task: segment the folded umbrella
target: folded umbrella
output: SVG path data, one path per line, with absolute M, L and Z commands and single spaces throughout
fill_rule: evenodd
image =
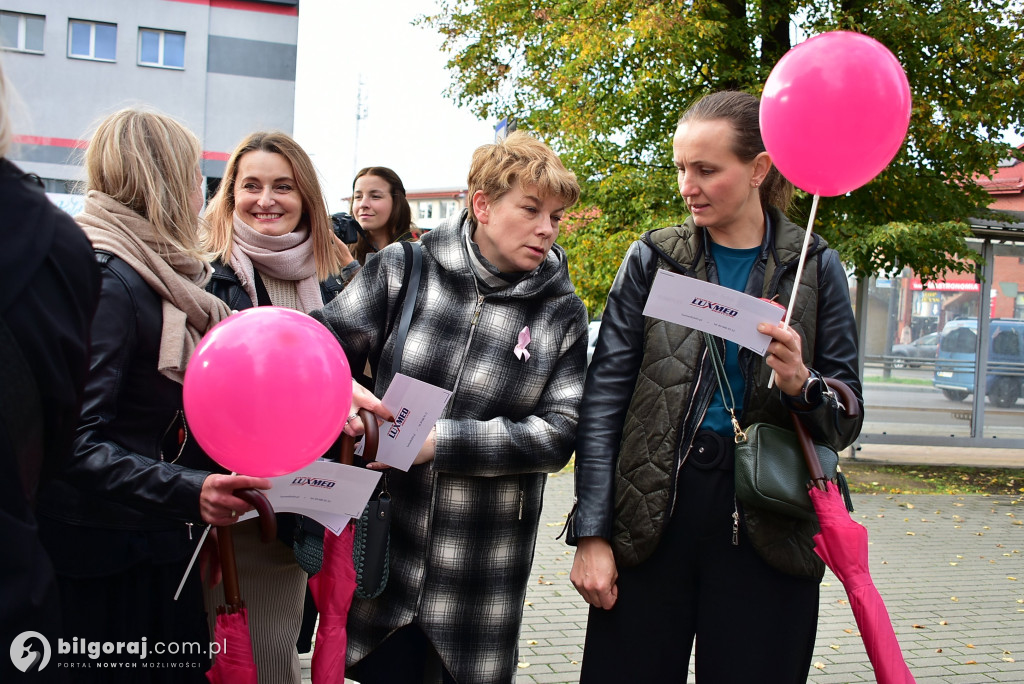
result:
M 851 519 L 842 496 L 834 485 L 828 484 L 825 492 L 813 487 L 809 493 L 818 516 L 821 531 L 815 537 L 815 551 L 843 584 L 869 657 L 879 684 L 913 684 L 915 680 L 906 664 L 883 600 L 872 580 L 868 566 L 868 532 L 862 525 Z
M 218 527 L 218 543 L 226 605 L 218 607 L 213 640 L 222 647 L 206 677 L 213 684 L 258 684 L 257 669 L 253 655 L 251 635 L 249 629 L 247 611 L 240 595 L 231 526 Z M 276 538 L 276 518 L 271 504 L 260 491 L 253 489 L 241 489 L 234 492 L 236 496 L 250 503 L 258 512 L 261 526 L 261 539 L 265 544 Z
M 342 684 L 345 680 L 345 665 L 347 645 L 346 623 L 356 586 L 356 574 L 353 559 L 354 521 L 350 521 L 338 536 L 328 530 L 324 532 L 323 561 L 320 571 L 309 578 L 309 586 L 319 613 L 319 619 L 311 665 L 311 676 L 313 684 Z M 364 409 L 359 411 L 364 427 L 364 443 L 363 460 L 368 462 L 375 461 L 378 443 L 377 418 L 370 412 Z M 354 439 L 343 433 L 341 449 L 341 463 L 348 465 L 353 465 Z
M 875 671 L 876 681 L 880 684 L 914 684 L 915 680 L 906 664 L 884 603 L 871 578 L 868 568 L 868 555 L 867 530 L 850 517 L 845 500 L 835 484 L 828 482 L 823 474 L 810 437 L 797 415 L 793 414 L 793 421 L 811 476 L 812 485 L 809 494 L 818 518 L 820 530 L 814 537 L 816 553 L 844 585 L 869 658 Z M 838 396 L 841 408 L 851 417 L 859 414 L 860 406 L 848 385 L 829 377 L 825 383 Z

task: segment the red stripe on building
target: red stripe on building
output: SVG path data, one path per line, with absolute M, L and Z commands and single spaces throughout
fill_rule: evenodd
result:
M 88 141 L 70 139 L 23 135 L 15 135 L 12 140 L 18 144 L 36 145 L 69 148 L 84 149 L 88 147 Z
M 88 141 L 70 139 L 23 135 L 14 135 L 13 140 L 16 144 L 82 149 L 88 148 Z M 231 153 L 210 151 L 202 151 L 202 158 L 206 160 L 217 161 L 228 161 Z M 187 1 L 185 0 L 172 0 L 175 1 Z
M 168 0 L 174 2 L 181 2 L 191 4 L 196 4 L 209 6 L 213 8 L 267 13 L 291 16 L 298 16 L 298 8 L 293 6 L 273 5 L 243 0 Z

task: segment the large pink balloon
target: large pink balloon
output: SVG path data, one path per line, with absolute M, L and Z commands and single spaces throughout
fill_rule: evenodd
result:
M 766 148 L 779 171 L 798 187 L 810 193 L 825 196 L 843 195 L 867 183 L 883 170 L 898 152 L 908 129 L 911 110 L 911 98 L 908 80 L 896 57 L 876 39 L 854 32 L 838 31 L 815 36 L 788 51 L 774 67 L 765 84 L 760 105 L 761 132 Z
M 335 338 L 323 325 L 301 312 L 268 306 L 252 308 L 232 315 L 208 331 L 190 360 L 184 379 L 184 406 L 188 423 L 199 444 L 220 465 L 239 474 L 268 477 L 286 474 L 308 465 L 324 453 L 340 433 L 349 413 L 352 389 L 351 373 L 345 354 Z

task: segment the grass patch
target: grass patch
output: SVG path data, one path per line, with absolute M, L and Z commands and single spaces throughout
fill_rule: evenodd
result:
M 960 466 L 898 465 L 843 459 L 841 463 L 841 468 L 849 484 L 851 492 L 861 494 L 952 494 L 956 495 L 977 494 L 1010 496 L 1024 499 L 1024 468 L 984 468 Z M 574 458 L 560 472 L 552 475 L 556 477 L 573 474 Z
M 983 468 L 960 466 L 896 465 L 861 462 L 844 459 L 841 468 L 849 483 L 851 491 L 855 493 L 914 494 L 980 494 L 1014 496 L 1024 498 L 1024 469 L 1006 468 Z
M 926 379 L 906 377 L 892 377 L 886 378 L 883 376 L 879 375 L 877 376 L 866 376 L 863 380 L 864 383 L 875 383 L 890 384 L 924 386 L 930 387 L 934 385 L 932 379 Z

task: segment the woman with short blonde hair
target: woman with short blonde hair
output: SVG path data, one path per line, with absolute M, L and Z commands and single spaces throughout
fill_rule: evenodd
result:
M 408 472 L 388 470 L 386 483 L 393 498 L 388 585 L 376 599 L 354 599 L 348 621 L 348 676 L 365 684 L 416 681 L 513 682 L 517 671 L 517 643 L 547 474 L 561 470 L 572 454 L 578 405 L 582 395 L 587 341 L 587 313 L 569 278 L 565 252 L 555 243 L 564 214 L 580 195 L 575 179 L 548 147 L 520 132 L 476 150 L 469 178 L 472 210 L 450 217 L 422 237 L 419 245 L 390 244 L 369 260 L 336 300 L 313 315 L 335 333 L 354 368 L 361 368 L 368 358 L 376 363 L 374 392 L 382 397 L 393 381 L 398 312 L 406 305 L 398 287 L 406 272 L 406 253 L 421 248 L 422 267 L 399 370 L 403 374 L 454 392 Z

